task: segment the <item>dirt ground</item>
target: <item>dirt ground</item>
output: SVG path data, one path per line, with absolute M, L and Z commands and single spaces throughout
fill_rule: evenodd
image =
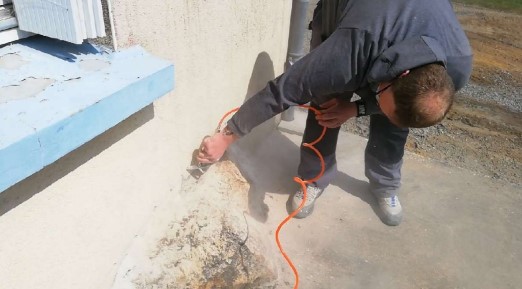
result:
M 447 164 L 472 170 L 478 174 L 519 185 L 522 176 L 522 121 L 521 97 L 522 85 L 522 35 L 517 27 L 522 23 L 522 15 L 456 4 L 455 9 L 470 41 L 474 52 L 474 66 L 470 84 L 458 94 L 458 98 L 446 120 L 430 129 L 412 130 L 407 145 L 408 150 L 440 161 Z M 344 125 L 347 130 L 366 136 L 368 119 L 362 118 Z

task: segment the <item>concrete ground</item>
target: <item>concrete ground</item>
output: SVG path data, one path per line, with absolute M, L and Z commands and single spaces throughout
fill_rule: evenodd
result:
M 338 147 L 339 175 L 318 201 L 314 212 L 310 217 L 300 220 L 293 219 L 282 229 L 281 238 L 284 248 L 299 269 L 301 289 L 342 288 L 520 288 L 522 281 L 522 230 L 521 188 L 492 180 L 462 169 L 448 167 L 435 161 L 409 154 L 405 156 L 401 200 L 405 213 L 404 221 L 399 227 L 389 227 L 383 224 L 376 215 L 376 203 L 367 190 L 368 184 L 364 174 L 363 152 L 367 140 L 341 131 Z M 251 150 L 243 149 L 235 150 L 235 158 L 240 160 L 239 166 L 251 184 L 251 212 L 258 220 L 275 229 L 278 223 L 286 216 L 289 195 L 297 186 L 291 181 L 298 162 L 298 146 L 304 123 L 304 112 L 297 111 L 295 121 L 290 123 L 281 122 L 280 131 L 272 133 L 265 141 Z M 287 284 L 280 288 L 292 288 L 294 282 L 292 273 L 288 267 L 284 266 L 282 277 Z
M 405 156 L 402 202 L 406 217 L 399 227 L 389 227 L 381 223 L 375 212 L 375 201 L 367 192 L 367 182 L 363 172 L 363 151 L 367 140 L 342 131 L 338 146 L 339 175 L 318 201 L 314 213 L 306 219 L 290 221 L 281 231 L 281 240 L 285 250 L 298 268 L 300 276 L 300 289 L 371 288 L 475 288 L 520 288 L 522 283 L 522 230 L 521 187 L 486 178 L 465 170 L 451 167 L 411 154 Z M 31 188 L 26 182 L 18 188 L 25 193 L 40 192 L 28 197 L 18 196 L 9 202 L 10 192 L 5 192 L 0 199 L 0 257 L 0 289 L 23 288 L 133 288 L 113 286 L 126 274 L 125 267 L 139 262 L 139 256 L 147 256 L 143 250 L 149 230 L 165 228 L 173 217 L 181 215 L 186 204 L 178 192 L 178 180 L 186 178 L 173 164 L 160 161 L 168 152 L 159 150 L 153 153 L 134 155 L 140 163 L 151 157 L 169 174 L 165 176 L 152 172 L 141 176 L 135 165 L 123 170 L 117 162 L 106 164 L 95 157 L 67 174 L 81 177 L 81 183 L 67 183 L 59 176 L 49 175 L 47 169 L 36 175 L 37 179 L 52 183 L 47 189 Z M 250 185 L 248 196 L 251 226 L 265 229 L 267 241 L 275 246 L 274 233 L 278 224 L 286 215 L 289 196 L 298 186 L 292 181 L 298 162 L 300 135 L 303 129 L 305 112 L 297 110 L 295 122 L 282 122 L 279 130 L 270 130 L 267 125 L 256 138 L 246 137 L 230 152 Z M 120 170 L 128 177 L 129 185 L 137 185 L 131 180 L 138 176 L 146 181 L 135 191 L 121 189 L 119 181 L 109 186 L 90 182 L 88 176 L 103 173 L 109 174 Z M 280 288 L 293 288 L 293 276 L 280 254 L 274 250 L 273 258 L 281 263 Z M 122 149 L 121 142 L 117 142 L 103 151 L 116 160 L 129 156 L 129 151 Z M 144 129 L 138 129 L 126 138 L 153 138 Z M 65 172 L 74 158 L 67 157 L 57 163 Z M 105 134 L 100 140 L 100 145 L 107 141 Z M 144 208 L 155 207 L 151 213 Z M 261 142 L 259 135 L 267 135 Z M 139 146 L 134 151 L 144 150 Z M 80 150 L 93 149 L 89 146 Z

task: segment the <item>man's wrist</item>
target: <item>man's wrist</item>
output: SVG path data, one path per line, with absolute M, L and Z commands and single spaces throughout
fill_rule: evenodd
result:
M 228 127 L 229 126 L 225 126 L 221 131 L 221 133 L 227 136 L 235 135 L 234 132 L 231 131 Z
M 354 102 L 356 107 L 357 112 L 356 117 L 365 116 L 367 115 L 367 109 L 366 104 L 365 102 L 361 100 L 358 100 Z
M 225 126 L 220 132 L 224 137 L 226 139 L 227 143 L 231 144 L 232 143 L 239 138 L 239 136 L 229 129 L 228 126 Z

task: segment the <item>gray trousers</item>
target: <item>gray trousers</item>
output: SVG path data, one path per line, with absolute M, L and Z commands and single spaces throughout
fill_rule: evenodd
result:
M 369 139 L 365 151 L 365 175 L 369 180 L 371 192 L 378 196 L 385 197 L 398 194 L 401 178 L 401 169 L 403 161 L 404 147 L 408 133 L 408 129 L 395 127 L 384 115 L 372 115 L 370 118 L 370 130 Z M 337 174 L 336 155 L 335 155 L 340 128 L 328 129 L 323 139 L 315 146 L 323 156 L 325 163 L 325 173 L 316 183 L 316 187 L 325 188 L 330 184 Z M 301 145 L 300 158 L 300 163 L 298 167 L 298 174 L 301 178 L 310 179 L 318 175 L 320 171 L 320 160 L 313 151 Z M 306 123 L 305 131 L 303 137 L 303 143 L 312 142 L 318 138 L 323 128 L 318 123 L 313 112 L 309 111 Z
M 407 128 L 400 128 L 394 125 L 383 115 L 370 115 L 370 126 L 369 139 L 365 151 L 365 175 L 369 180 L 371 192 L 378 196 L 386 197 L 397 194 L 400 186 L 401 176 L 401 169 L 403 161 L 404 148 L 409 131 Z M 340 128 L 328 129 L 323 139 L 315 146 L 323 156 L 325 163 L 325 173 L 315 184 L 320 188 L 325 188 L 330 184 L 337 174 L 337 169 L 335 152 Z M 315 153 L 301 144 L 300 161 L 297 174 L 304 179 L 311 179 L 318 175 L 321 168 L 319 159 Z M 311 26 L 312 30 L 311 49 L 315 48 L 326 38 L 322 30 L 321 8 L 320 3 L 314 12 L 314 17 Z M 323 128 L 318 123 L 313 112 L 309 111 L 303 138 L 303 143 L 312 142 L 318 138 Z M 311 103 L 317 108 L 317 104 Z

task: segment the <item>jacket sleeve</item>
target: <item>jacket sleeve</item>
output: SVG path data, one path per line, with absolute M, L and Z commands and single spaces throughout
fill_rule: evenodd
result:
M 373 45 L 369 34 L 357 29 L 338 29 L 324 42 L 290 67 L 288 71 L 268 83 L 266 87 L 246 101 L 228 123 L 228 128 L 239 136 L 246 135 L 255 127 L 292 106 L 304 104 L 311 101 L 318 104 L 328 100 L 328 96 L 357 90 L 360 83 L 365 76 L 369 60 L 368 56 Z

